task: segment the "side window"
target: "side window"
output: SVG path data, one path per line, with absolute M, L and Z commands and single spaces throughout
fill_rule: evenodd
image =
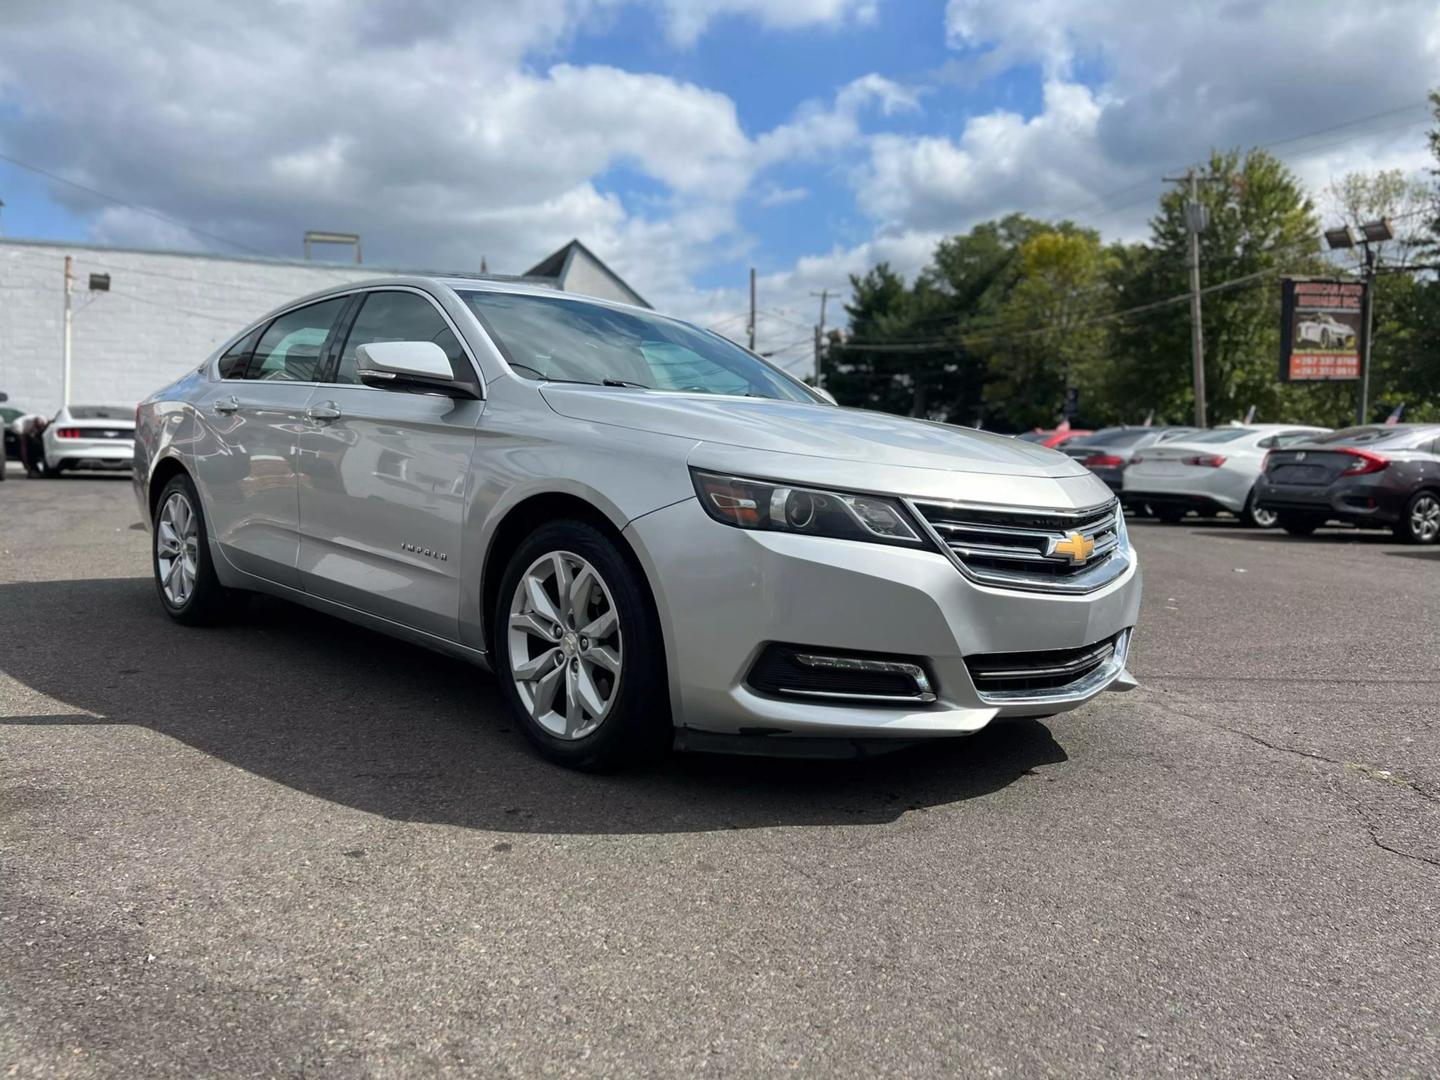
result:
M 218 376 L 223 379 L 239 379 L 244 378 L 247 364 L 258 340 L 263 327 L 258 327 L 234 344 L 222 355 L 217 364 Z
M 340 359 L 335 381 L 344 384 L 359 384 L 355 352 L 361 344 L 391 341 L 432 341 L 444 350 L 456 379 L 469 377 L 471 369 L 460 343 L 439 312 L 430 301 L 415 293 L 383 291 L 367 295 L 353 324 Z
M 271 323 L 260 338 L 246 371 L 245 378 L 266 381 L 313 381 L 317 378 L 321 351 L 334 322 L 349 297 L 338 297 L 301 308 L 281 316 Z

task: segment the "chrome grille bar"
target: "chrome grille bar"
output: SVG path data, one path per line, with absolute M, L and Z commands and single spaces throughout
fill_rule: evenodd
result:
M 999 508 L 916 500 L 909 505 L 930 533 L 966 575 L 983 584 L 1034 591 L 1081 593 L 1096 590 L 1119 576 L 1129 564 L 1120 549 L 1121 509 L 1117 501 L 1076 511 Z M 1082 564 L 1053 553 L 1056 544 L 1063 544 L 1076 533 L 1094 544 L 1088 558 Z

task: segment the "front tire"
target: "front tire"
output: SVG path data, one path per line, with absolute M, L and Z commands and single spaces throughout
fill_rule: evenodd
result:
M 208 546 L 208 532 L 196 489 L 188 476 L 179 474 L 166 484 L 157 503 L 152 532 L 152 567 L 158 594 L 163 608 L 172 619 L 186 625 L 205 625 L 217 621 L 228 605 L 228 594 L 215 575 Z
M 1413 495 L 1407 503 L 1399 523 L 1397 530 L 1402 539 L 1409 543 L 1433 546 L 1440 538 L 1440 495 L 1432 491 L 1421 491 Z
M 494 667 L 504 695 L 527 738 L 545 758 L 577 769 L 604 770 L 660 756 L 673 740 L 662 635 L 642 573 L 608 537 L 586 522 L 566 520 L 549 523 L 536 530 L 511 556 L 503 578 L 492 622 Z

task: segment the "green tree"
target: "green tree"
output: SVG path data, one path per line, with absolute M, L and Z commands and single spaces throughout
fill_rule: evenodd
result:
M 1280 316 L 1278 275 L 1321 272 L 1325 265 L 1318 255 L 1319 226 L 1312 201 L 1290 170 L 1266 151 L 1213 153 L 1199 194 L 1210 220 L 1201 235 L 1202 288 L 1219 287 L 1203 297 L 1207 406 L 1212 423 L 1243 416 L 1253 404 L 1260 418 L 1271 420 L 1310 418 L 1318 413 L 1335 414 L 1343 401 L 1335 387 L 1285 387 L 1277 380 Z M 1123 321 L 1115 336 L 1116 351 L 1136 367 L 1124 380 L 1134 387 L 1148 387 L 1149 406 L 1165 416 L 1188 415 L 1193 405 L 1188 304 L 1178 303 Z M 1126 305 L 1163 301 L 1187 292 L 1187 189 L 1179 184 L 1162 196 L 1159 214 L 1152 221 L 1151 258 L 1143 259 L 1145 275 L 1132 281 Z
M 1072 386 L 1081 392 L 1081 403 L 1088 402 L 1091 390 L 1098 384 L 1105 353 L 1107 330 L 1095 320 L 1098 313 L 1108 307 L 1108 255 L 1096 233 L 1066 224 L 1052 230 L 1033 233 L 1019 246 L 1015 263 L 1017 278 L 999 309 L 998 327 L 988 349 L 988 378 L 984 396 L 994 412 L 1003 412 L 1010 424 L 1020 428 L 1052 425 L 1062 417 L 1065 391 Z

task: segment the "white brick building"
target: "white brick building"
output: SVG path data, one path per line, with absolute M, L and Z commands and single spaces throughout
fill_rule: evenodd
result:
M 161 252 L 0 238 L 0 389 L 10 394 L 9 406 L 52 414 L 61 405 L 64 286 L 64 261 L 70 255 L 76 274 L 72 339 L 72 402 L 129 406 L 183 373 L 247 323 L 291 299 L 328 286 L 406 271 L 366 265 L 221 256 L 201 253 Z M 531 275 L 577 291 L 633 303 L 644 301 L 581 245 L 571 244 L 539 263 Z M 88 281 L 91 273 L 110 274 L 109 292 L 89 292 Z

